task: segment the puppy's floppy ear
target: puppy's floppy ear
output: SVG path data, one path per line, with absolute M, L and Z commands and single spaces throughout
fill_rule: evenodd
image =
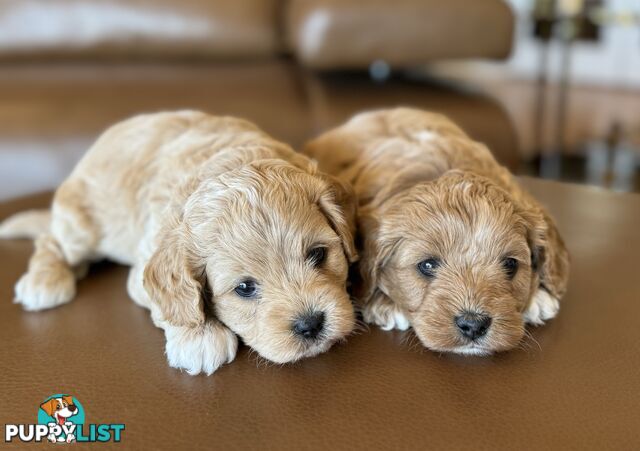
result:
M 68 405 L 72 405 L 74 404 L 72 396 L 63 396 L 63 400 L 67 402 Z
M 205 283 L 204 269 L 197 264 L 195 253 L 192 247 L 194 243 L 185 221 L 181 218 L 170 220 L 161 233 L 161 237 L 155 252 L 145 266 L 143 278 L 143 284 L 151 299 L 160 309 L 164 320 L 175 326 L 193 327 L 204 324 L 205 318 L 202 294 Z
M 379 284 L 380 274 L 397 248 L 402 239 L 391 234 L 382 227 L 380 219 L 372 212 L 363 212 L 360 216 L 360 228 L 364 237 L 363 252 L 363 258 L 360 264 L 360 271 L 362 279 L 362 291 L 359 295 L 365 303 L 372 302 L 380 295 L 384 295 L 381 291 Z
M 40 405 L 40 409 L 41 407 L 49 416 L 53 416 L 53 414 L 55 410 L 57 405 L 57 401 L 55 399 L 51 399 L 47 401 L 46 401 Z
M 561 298 L 566 291 L 569 273 L 569 254 L 556 226 L 550 215 L 542 208 L 536 205 L 531 205 L 526 210 L 524 216 L 528 223 L 528 238 L 531 251 L 532 268 L 539 276 L 541 286 L 557 299 Z
M 324 183 L 325 187 L 318 199 L 318 206 L 329 222 L 331 226 L 341 239 L 344 251 L 350 263 L 357 261 L 358 257 L 354 241 L 357 203 L 356 197 L 351 186 L 330 175 L 324 174 L 315 174 L 315 176 L 320 178 Z

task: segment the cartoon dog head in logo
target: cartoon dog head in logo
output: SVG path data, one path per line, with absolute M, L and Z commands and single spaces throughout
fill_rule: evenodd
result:
M 65 442 L 69 443 L 77 441 L 73 432 L 75 429 L 69 419 L 73 416 L 77 415 L 80 411 L 75 404 L 72 396 L 66 395 L 59 395 L 49 399 L 41 404 L 40 407 L 44 412 L 55 420 L 55 423 L 48 423 L 50 428 L 48 438 L 49 442 Z M 67 427 L 72 427 L 74 428 L 68 431 Z
M 47 414 L 55 419 L 57 424 L 64 424 L 72 416 L 78 414 L 78 408 L 74 405 L 73 396 L 63 396 L 56 398 L 52 398 L 39 405 Z

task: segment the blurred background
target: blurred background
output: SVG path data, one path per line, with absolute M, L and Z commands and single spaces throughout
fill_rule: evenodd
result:
M 461 125 L 472 137 L 487 144 L 501 162 L 517 173 L 593 185 L 620 191 L 640 191 L 640 0 L 108 0 L 0 0 L 0 200 L 51 189 L 61 181 L 92 142 L 108 125 L 137 113 L 186 108 L 246 117 L 279 139 L 298 147 L 307 139 L 365 109 L 405 105 L 443 112 Z

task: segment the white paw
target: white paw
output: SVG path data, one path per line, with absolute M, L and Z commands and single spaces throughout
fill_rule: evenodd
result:
M 534 295 L 528 308 L 524 313 L 524 319 L 526 323 L 536 325 L 542 325 L 547 320 L 554 318 L 557 314 L 559 310 L 559 301 L 544 289 L 539 288 Z
M 66 438 L 66 443 L 70 443 L 75 442 L 75 435 L 72 434 L 68 434 Z
M 166 352 L 169 364 L 172 367 L 186 370 L 192 376 L 202 372 L 209 375 L 216 371 L 220 366 L 233 360 L 236 354 L 238 343 L 236 335 L 229 329 L 217 321 L 208 321 L 201 327 L 179 327 L 164 325 L 166 340 Z
M 14 302 L 21 304 L 25 310 L 34 311 L 51 308 L 69 302 L 75 295 L 75 276 L 71 270 L 61 265 L 55 265 L 50 270 L 38 271 L 29 271 L 22 276 L 15 286 L 15 298 Z
M 394 304 L 389 301 L 375 302 L 374 302 L 365 306 L 363 310 L 363 317 L 366 322 L 376 324 L 386 331 L 396 329 L 404 331 L 410 327 L 410 323 L 403 312 Z

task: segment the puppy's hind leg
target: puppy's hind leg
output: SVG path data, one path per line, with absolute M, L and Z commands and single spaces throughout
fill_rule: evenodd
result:
M 51 234 L 44 234 L 35 240 L 35 250 L 30 259 L 28 270 L 19 280 L 15 288 L 15 302 L 21 304 L 25 310 L 35 311 L 54 307 L 70 301 L 75 296 L 75 275 L 72 268 L 66 263 L 61 248 Z
M 15 289 L 15 302 L 21 304 L 25 310 L 35 311 L 54 307 L 68 302 L 75 296 L 77 279 L 83 276 L 86 271 L 89 258 L 93 255 L 97 239 L 96 228 L 83 205 L 84 188 L 80 182 L 68 181 L 61 186 L 56 194 L 52 209 L 51 231 L 40 235 L 35 242 L 35 250 L 29 261 L 28 270 L 17 283 Z

